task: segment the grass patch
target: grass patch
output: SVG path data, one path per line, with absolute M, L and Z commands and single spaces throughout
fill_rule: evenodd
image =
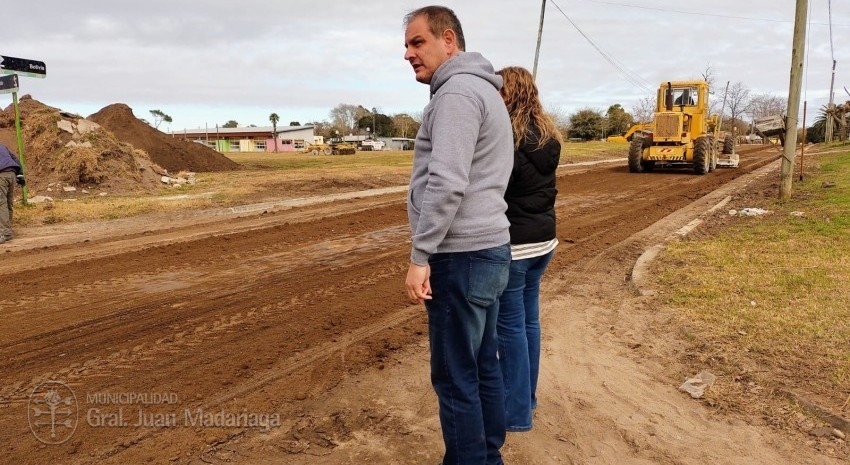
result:
M 629 144 L 625 143 L 620 143 L 600 141 L 593 141 L 589 142 L 566 142 L 562 145 L 561 156 L 561 163 L 572 163 L 613 159 L 627 157 Z
M 689 335 L 694 350 L 731 363 L 713 368 L 735 375 L 748 370 L 762 373 L 763 378 L 827 399 L 830 408 L 845 415 L 850 411 L 847 400 L 850 393 L 850 237 L 850 149 L 845 146 L 828 154 L 815 155 L 819 169 L 803 181 L 795 183 L 793 199 L 787 201 L 765 198 L 747 200 L 755 203 L 741 206 L 766 208 L 773 213 L 760 217 L 735 217 L 699 238 L 671 244 L 653 265 L 665 307 L 674 311 L 684 332 Z M 835 187 L 823 188 L 824 181 L 835 182 Z M 793 216 L 790 212 L 804 212 L 804 217 Z

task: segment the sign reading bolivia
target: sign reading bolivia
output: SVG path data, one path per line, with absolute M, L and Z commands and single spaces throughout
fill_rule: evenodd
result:
M 44 62 L 40 61 L 18 58 L 0 55 L 0 74 L 7 74 L 16 73 L 30 77 L 41 78 L 46 78 L 46 66 Z
M 14 93 L 18 91 L 19 84 L 18 83 L 18 76 L 15 74 L 0 76 L 0 94 Z

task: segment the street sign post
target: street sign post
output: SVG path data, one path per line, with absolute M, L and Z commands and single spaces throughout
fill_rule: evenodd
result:
M 44 62 L 33 60 L 19 58 L 0 55 L 0 74 L 10 74 L 15 73 L 29 77 L 40 78 L 46 78 L 46 66 Z
M 0 76 L 0 93 L 12 93 L 15 112 L 15 123 L 18 146 L 18 153 L 22 169 L 22 173 L 26 174 L 24 150 L 17 93 L 19 88 L 18 75 L 39 78 L 46 78 L 46 66 L 44 62 L 40 61 L 6 56 L 0 54 L 0 75 L 9 75 L 7 76 Z M 28 190 L 25 184 L 22 189 L 22 203 L 27 206 Z

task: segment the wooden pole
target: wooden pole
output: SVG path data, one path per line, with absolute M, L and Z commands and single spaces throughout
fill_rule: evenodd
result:
M 537 69 L 542 36 L 542 32 L 544 21 L 545 8 L 547 0 L 542 0 L 540 19 L 538 33 L 536 48 L 535 56 L 533 66 L 533 78 L 536 80 Z
M 803 70 L 808 0 L 796 0 L 796 10 L 794 31 L 792 47 L 792 60 L 790 73 L 789 94 L 787 110 L 785 144 L 783 148 L 783 153 L 781 165 L 781 174 L 779 199 L 790 199 L 793 179 L 793 168 L 796 149 L 798 121 Z

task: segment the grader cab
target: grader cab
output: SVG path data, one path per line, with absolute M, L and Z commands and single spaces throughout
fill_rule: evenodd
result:
M 662 83 L 658 90 L 656 111 L 649 131 L 644 131 L 643 137 L 634 137 L 630 144 L 628 162 L 630 171 L 636 173 L 653 170 L 658 167 L 673 167 L 677 166 L 692 167 L 695 173 L 702 175 L 714 170 L 718 166 L 738 166 L 737 154 L 734 154 L 734 137 L 728 134 L 722 145 L 718 139 L 720 132 L 720 118 L 716 115 L 709 116 L 709 87 L 707 81 L 674 81 Z

